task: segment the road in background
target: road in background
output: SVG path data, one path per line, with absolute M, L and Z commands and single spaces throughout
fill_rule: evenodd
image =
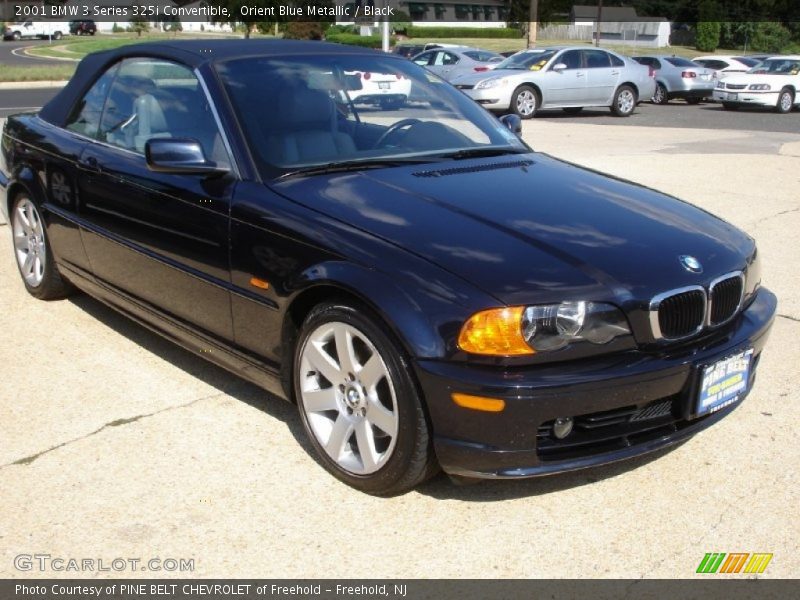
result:
M 41 89 L 0 89 L 0 119 L 16 113 L 37 110 L 53 97 L 61 88 L 43 88 Z
M 23 50 L 28 47 L 34 46 L 52 44 L 47 40 L 27 40 L 23 41 L 8 41 L 0 43 L 0 65 L 22 66 L 31 65 L 64 64 L 65 61 L 48 58 L 31 56 L 25 54 Z M 55 45 L 63 42 L 51 42 Z

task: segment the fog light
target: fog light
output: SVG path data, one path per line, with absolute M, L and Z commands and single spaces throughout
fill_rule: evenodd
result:
M 553 431 L 554 436 L 558 439 L 563 439 L 568 436 L 571 432 L 573 428 L 573 419 L 570 417 L 561 417 L 554 420 Z

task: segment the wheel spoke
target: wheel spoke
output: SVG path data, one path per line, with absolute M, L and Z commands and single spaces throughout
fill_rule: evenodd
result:
M 397 426 L 395 414 L 386 409 L 380 402 L 370 399 L 370 402 L 366 417 L 369 422 L 391 436 L 395 435 Z
M 343 380 L 344 375 L 331 357 L 326 353 L 313 341 L 309 341 L 307 345 L 305 356 L 313 368 L 332 384 L 336 384 Z
M 325 445 L 326 450 L 337 462 L 343 451 L 345 446 L 353 432 L 353 425 L 344 415 L 339 415 L 334 423 L 328 440 Z
M 38 280 L 42 278 L 43 272 L 43 263 L 40 256 L 37 255 L 34 260 L 33 271 L 34 277 Z
M 313 413 L 333 410 L 337 410 L 336 390 L 335 386 L 330 388 L 303 392 L 303 403 L 306 410 Z
M 356 363 L 353 345 L 353 337 L 351 332 L 343 327 L 336 327 L 334 335 L 335 339 L 335 344 L 339 362 L 339 368 L 343 374 L 351 373 L 355 373 L 355 367 Z
M 17 209 L 17 215 L 22 226 L 23 231 L 27 234 L 30 234 L 32 229 L 26 210 L 28 205 L 20 205 Z
M 362 420 L 355 427 L 356 440 L 360 457 L 364 468 L 369 471 L 373 470 L 377 464 L 379 458 L 375 446 L 374 433 L 366 420 Z
M 19 251 L 26 251 L 27 253 L 28 247 L 28 240 L 27 236 L 20 234 L 14 236 L 14 242 L 15 248 Z
M 374 389 L 381 379 L 385 376 L 385 371 L 380 356 L 375 352 L 368 360 L 358 373 L 358 377 L 362 385 L 369 391 Z
M 34 259 L 34 255 L 29 252 L 26 256 L 21 270 L 25 278 L 29 278 L 33 273 Z

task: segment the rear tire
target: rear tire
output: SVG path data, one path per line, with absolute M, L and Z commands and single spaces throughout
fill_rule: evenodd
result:
M 787 87 L 781 90 L 775 109 L 777 113 L 783 114 L 790 113 L 793 107 L 795 96 L 793 91 Z
M 52 36 L 54 40 L 61 40 L 62 38 L 62 34 L 60 31 L 56 31 Z
M 14 201 L 10 217 L 13 244 L 17 266 L 27 291 L 36 298 L 46 300 L 62 298 L 70 294 L 73 290 L 72 286 L 62 278 L 55 263 L 47 234 L 45 225 L 38 207 L 26 194 L 19 194 Z
M 536 89 L 529 85 L 523 85 L 516 89 L 512 95 L 510 108 L 513 113 L 518 115 L 521 119 L 528 119 L 533 118 L 540 104 L 540 98 Z
M 303 425 L 320 462 L 333 475 L 350 486 L 366 493 L 378 496 L 396 495 L 412 489 L 437 471 L 428 424 L 407 356 L 383 324 L 365 308 L 330 301 L 313 308 L 302 325 L 294 352 L 293 387 Z
M 662 83 L 657 83 L 656 90 L 651 101 L 656 104 L 666 104 L 669 102 L 668 93 L 666 88 Z
M 628 117 L 634 112 L 637 101 L 636 92 L 630 85 L 622 85 L 617 90 L 612 101 L 611 110 L 614 115 L 618 117 Z
M 692 105 L 696 105 L 700 104 L 703 100 L 703 98 L 689 97 L 690 98 L 686 98 L 686 100 L 687 104 Z
M 18 31 L 14 31 L 12 35 L 12 39 L 15 41 L 17 41 L 21 40 L 21 33 Z

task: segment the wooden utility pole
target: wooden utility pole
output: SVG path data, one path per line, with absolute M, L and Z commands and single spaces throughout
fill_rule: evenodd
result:
M 595 44 L 598 48 L 600 46 L 600 42 L 602 22 L 602 16 L 603 0 L 598 0 L 597 20 L 596 27 L 596 35 Z
M 532 48 L 536 46 L 537 33 L 538 27 L 538 0 L 530 0 L 529 9 L 529 17 L 527 37 L 527 47 Z

